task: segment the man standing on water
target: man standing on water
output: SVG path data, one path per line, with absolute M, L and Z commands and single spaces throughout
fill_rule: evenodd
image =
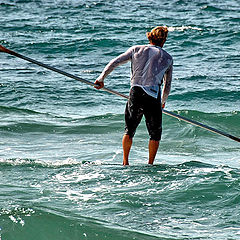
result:
M 145 116 L 146 124 L 150 138 L 149 143 L 149 159 L 148 164 L 153 164 L 159 146 L 159 142 L 161 138 L 162 130 L 162 110 L 165 106 L 166 101 L 170 91 L 172 76 L 173 58 L 162 48 L 167 38 L 168 32 L 167 27 L 159 26 L 146 33 L 150 44 L 146 45 L 137 45 L 130 48 L 124 53 L 109 62 L 95 82 L 98 86 L 97 89 L 104 87 L 104 80 L 106 76 L 112 72 L 114 68 L 131 60 L 131 88 L 128 102 L 127 103 L 125 111 L 125 133 L 122 140 L 123 150 L 123 165 L 129 165 L 128 158 L 132 144 L 132 140 L 137 127 L 141 120 L 143 115 Z M 161 97 L 161 86 L 164 82 L 163 92 Z

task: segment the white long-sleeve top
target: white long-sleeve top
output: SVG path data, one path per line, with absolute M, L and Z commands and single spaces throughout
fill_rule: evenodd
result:
M 167 52 L 160 47 L 153 45 L 137 45 L 130 48 L 124 53 L 113 59 L 108 63 L 101 74 L 97 79 L 98 81 L 103 82 L 106 76 L 112 72 L 116 67 L 125 63 L 131 60 L 131 87 L 136 86 L 142 87 L 145 92 L 156 99 L 161 88 L 159 87 L 163 82 L 164 84 L 161 100 L 163 105 L 165 103 L 168 97 L 170 91 L 172 78 L 173 59 Z

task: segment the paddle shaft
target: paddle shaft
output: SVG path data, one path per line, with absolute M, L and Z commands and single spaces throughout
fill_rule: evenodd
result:
M 99 86 L 89 81 L 76 76 L 56 68 L 40 62 L 30 58 L 22 55 L 6 48 L 1 45 L 0 46 L 0 52 L 4 52 L 17 57 L 45 68 L 63 75 L 76 80 L 92 86 Z M 234 136 L 206 125 L 198 122 L 179 115 L 175 113 L 162 109 L 163 113 L 170 116 L 181 120 L 192 124 L 193 125 L 200 127 L 212 132 L 229 138 L 235 141 L 240 142 L 240 138 Z M 128 99 L 128 96 L 120 93 L 118 92 L 105 87 L 103 87 L 102 90 L 106 91 L 124 98 Z
M 22 55 L 13 51 L 10 50 L 0 45 L 0 53 L 1 51 L 17 57 L 25 60 L 29 62 L 33 63 L 42 67 L 58 73 L 59 73 L 68 77 L 79 81 L 92 86 L 99 86 L 89 81 L 76 76 L 61 70 L 43 63 L 30 58 Z M 105 87 L 102 89 L 108 92 L 118 95 L 122 97 L 128 98 L 128 97 L 116 91 L 109 89 Z

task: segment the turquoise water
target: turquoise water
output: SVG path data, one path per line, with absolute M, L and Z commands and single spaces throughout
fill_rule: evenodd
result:
M 98 91 L 84 84 L 0 52 L 0 239 L 85 239 L 89 240 L 148 239 L 240 239 L 240 144 L 231 139 L 209 132 L 165 115 L 163 119 L 163 136 L 154 166 L 147 166 L 148 137 L 144 120 L 138 128 L 130 156 L 130 167 L 123 167 L 121 142 L 124 126 L 125 99 L 102 91 Z M 188 1 L 184 0 L 164 1 L 120 1 L 34 0 L 1 0 L 0 5 L 0 44 L 24 55 L 94 82 L 108 61 L 133 45 L 147 43 L 145 33 L 157 25 L 168 25 L 170 32 L 164 48 L 174 57 L 174 78 L 166 109 L 239 137 L 240 133 L 240 59 L 239 2 L 234 0 L 222 1 Z M 128 95 L 130 66 L 126 64 L 116 69 L 105 81 L 107 87 Z

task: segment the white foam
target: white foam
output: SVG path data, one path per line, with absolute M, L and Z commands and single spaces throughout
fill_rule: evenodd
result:
M 202 29 L 197 27 L 187 26 L 183 26 L 179 27 L 168 27 L 168 31 L 170 32 L 177 31 L 182 31 L 190 29 L 192 30 L 196 30 L 200 31 L 204 29 Z

